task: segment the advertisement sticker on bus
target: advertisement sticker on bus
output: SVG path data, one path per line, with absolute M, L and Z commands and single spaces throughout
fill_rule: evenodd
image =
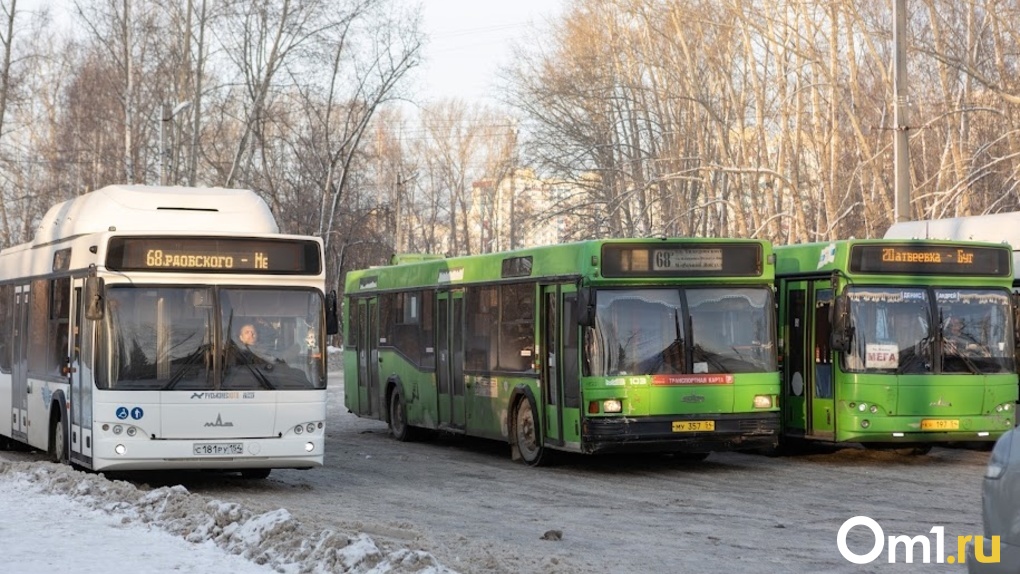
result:
M 881 369 L 896 369 L 899 365 L 899 347 L 895 344 L 866 344 L 866 365 L 868 368 Z

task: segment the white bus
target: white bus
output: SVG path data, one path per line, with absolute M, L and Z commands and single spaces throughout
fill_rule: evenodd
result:
M 58 204 L 45 214 L 32 241 L 0 251 L 0 413 L 0 442 L 9 447 L 24 445 L 49 452 L 54 460 L 97 470 L 210 469 L 238 471 L 245 477 L 265 478 L 273 468 L 311 468 L 323 465 L 326 386 L 325 337 L 337 331 L 335 291 L 326 295 L 322 242 L 319 238 L 281 234 L 268 206 L 253 191 L 233 189 L 130 186 L 109 186 Z
M 894 223 L 887 231 L 884 237 L 898 239 L 933 239 L 979 241 L 998 243 L 1006 243 L 1012 246 L 1015 272 L 1014 288 L 1020 288 L 1020 212 L 1005 212 L 985 215 L 910 221 Z

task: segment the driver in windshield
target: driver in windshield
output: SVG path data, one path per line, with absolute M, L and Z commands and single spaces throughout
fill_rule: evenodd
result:
M 256 345 L 258 337 L 257 331 L 253 324 L 248 323 L 244 325 L 240 328 L 238 338 L 245 346 L 250 347 Z
M 965 332 L 965 324 L 963 319 L 959 317 L 952 317 L 947 321 L 944 333 L 944 353 L 948 355 L 965 356 L 990 356 L 988 349 L 975 338 Z
M 239 349 L 238 361 L 242 364 L 254 364 L 259 365 L 274 362 L 273 357 L 269 355 L 265 349 L 258 345 L 258 332 L 255 326 L 249 322 L 241 326 L 238 332 L 237 338 L 241 345 Z

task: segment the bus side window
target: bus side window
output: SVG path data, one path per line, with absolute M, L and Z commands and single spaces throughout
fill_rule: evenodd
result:
M 14 294 L 12 285 L 4 285 L 0 287 L 0 372 L 8 373 L 11 371 L 12 359 L 12 349 L 10 344 L 13 334 L 13 298 Z
M 819 398 L 832 398 L 833 394 L 832 383 L 832 360 L 831 335 L 832 329 L 830 321 L 830 315 L 831 299 L 816 305 L 815 319 L 816 323 L 815 334 L 815 376 L 814 395 Z

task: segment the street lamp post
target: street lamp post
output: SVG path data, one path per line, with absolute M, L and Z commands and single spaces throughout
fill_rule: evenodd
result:
M 171 109 L 170 105 L 165 103 L 161 105 L 161 117 L 159 133 L 159 185 L 165 185 L 165 167 L 167 152 L 164 133 L 167 129 L 166 124 L 172 121 L 174 117 L 191 106 L 191 101 L 185 101 L 178 104 Z

